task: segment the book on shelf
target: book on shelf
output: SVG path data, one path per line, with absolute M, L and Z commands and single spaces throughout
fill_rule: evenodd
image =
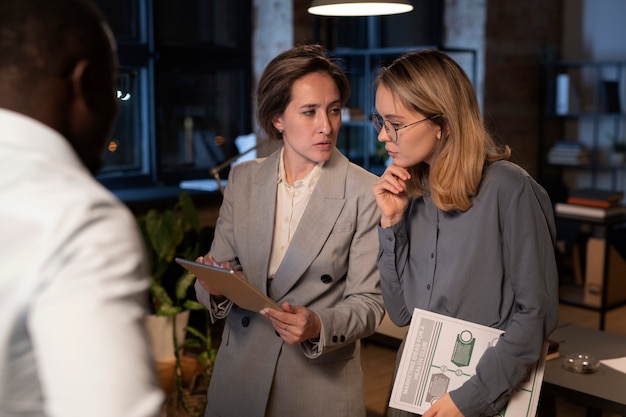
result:
M 612 201 L 618 202 L 625 197 L 624 191 L 620 191 L 610 190 L 595 188 L 580 188 L 569 191 L 571 196 L 590 199 Z
M 584 148 L 586 145 L 583 143 L 573 139 L 571 140 L 563 139 L 561 140 L 557 140 L 554 142 L 554 146 L 557 147 L 571 147 Z
M 567 203 L 593 207 L 608 208 L 620 205 L 621 201 L 624 197 L 624 191 L 615 191 L 592 188 L 583 188 L 581 189 L 576 189 L 571 191 L 567 199 Z
M 552 145 L 551 149 L 558 152 L 562 152 L 587 151 L 589 150 L 585 143 L 574 140 L 557 140 Z
M 548 156 L 548 162 L 553 165 L 572 166 L 576 167 L 577 166 L 582 166 L 589 165 L 591 161 L 589 157 L 577 157 L 579 156 L 574 157 L 554 156 Z
M 598 218 L 600 219 L 623 215 L 626 215 L 626 207 L 621 205 L 614 206 L 607 208 L 596 207 L 565 203 L 555 203 L 555 213 L 558 214 L 572 215 L 585 217 Z
M 579 142 L 569 141 L 557 141 L 549 150 L 547 157 L 549 163 L 557 165 L 582 165 L 589 164 L 591 160 L 589 149 L 583 144 Z
M 568 204 L 580 205 L 589 207 L 608 208 L 617 206 L 620 204 L 619 200 L 614 202 L 605 200 L 597 200 L 571 196 L 566 199 Z

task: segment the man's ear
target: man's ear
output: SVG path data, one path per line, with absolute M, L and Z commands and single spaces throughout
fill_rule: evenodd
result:
M 94 65 L 88 60 L 82 59 L 76 63 L 70 77 L 70 81 L 72 86 L 73 97 L 77 104 L 82 104 L 87 109 L 92 112 L 97 111 L 98 101 L 97 93 L 98 89 L 97 83 L 102 81 L 98 81 L 98 79 Z

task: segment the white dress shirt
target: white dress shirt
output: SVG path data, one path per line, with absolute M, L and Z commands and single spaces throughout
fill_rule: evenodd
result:
M 286 179 L 284 164 L 284 147 L 281 151 L 278 176 L 277 199 L 274 227 L 274 234 L 268 275 L 271 280 L 280 265 L 289 246 L 289 244 L 301 219 L 313 191 L 321 175 L 321 170 L 324 163 L 317 163 L 314 167 L 303 179 L 295 181 L 293 185 L 289 184 Z
M 85 417 L 143 417 L 159 415 L 163 397 L 156 380 L 148 339 L 143 326 L 149 283 L 141 239 L 132 214 L 93 178 L 80 162 L 68 143 L 57 132 L 34 120 L 0 108 L 0 261 L 0 415 L 4 417 L 22 416 Z

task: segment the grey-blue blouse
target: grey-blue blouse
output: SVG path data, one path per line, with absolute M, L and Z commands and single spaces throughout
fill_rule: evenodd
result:
M 506 331 L 495 346 L 489 349 L 477 365 L 476 373 L 461 387 L 450 392 L 453 401 L 466 417 L 496 414 L 505 405 L 514 389 L 523 381 L 529 367 L 538 360 L 543 342 L 558 323 L 558 280 L 554 249 L 556 231 L 552 204 L 545 190 L 522 168 L 508 161 L 498 161 L 488 165 L 472 207 L 467 212 L 444 212 L 437 209 L 429 195 L 411 201 L 402 221 L 388 228 L 379 228 L 380 253 L 378 263 L 385 306 L 392 321 L 401 327 L 409 323 L 415 307 L 500 329 Z

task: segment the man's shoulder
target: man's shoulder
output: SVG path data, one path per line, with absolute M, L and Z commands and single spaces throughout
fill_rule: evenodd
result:
M 39 205 L 38 210 L 56 213 L 53 217 L 66 219 L 72 219 L 72 223 L 91 223 L 102 222 L 111 224 L 127 225 L 135 220 L 129 208 L 110 191 L 85 171 L 69 169 L 63 172 L 51 174 L 49 180 L 41 179 L 41 183 L 30 187 L 33 191 L 38 190 L 37 195 L 32 195 L 33 203 Z

